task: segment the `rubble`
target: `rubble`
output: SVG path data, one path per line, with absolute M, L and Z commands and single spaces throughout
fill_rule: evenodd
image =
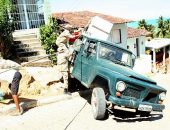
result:
M 59 82 L 61 80 L 62 76 L 62 74 L 56 69 L 52 67 L 44 68 L 46 67 L 27 67 L 26 70 L 28 73 L 30 75 L 43 86 L 47 86 L 49 84 L 53 82 Z
M 22 78 L 20 82 L 19 95 L 21 97 L 29 96 L 31 99 L 31 96 L 40 96 L 53 95 L 57 95 L 62 93 L 63 91 L 62 87 L 63 85 L 64 84 L 59 81 L 62 79 L 62 74 L 58 71 L 57 71 L 56 67 L 22 67 L 18 64 L 12 61 L 8 60 L 1 60 L 0 58 L 0 72 L 6 70 L 8 69 L 6 68 L 16 67 L 20 67 L 19 71 L 21 72 L 22 76 Z M 9 84 L 8 82 L 0 79 L 1 85 L 0 89 L 5 93 L 5 98 L 11 98 L 11 94 L 9 88 L 8 89 Z M 3 73 L 0 76 L 4 76 Z M 7 74 L 10 74 L 10 70 L 9 73 Z

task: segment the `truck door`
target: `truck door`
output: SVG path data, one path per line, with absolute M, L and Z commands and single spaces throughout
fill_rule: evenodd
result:
M 90 79 L 93 78 L 90 76 L 92 76 L 95 69 L 93 68 L 96 66 L 93 66 L 95 61 L 96 53 L 96 47 L 95 42 L 91 41 L 87 41 L 85 45 L 84 50 L 82 54 L 82 58 L 81 56 L 82 60 L 81 70 L 82 72 L 81 79 L 83 83 L 88 84 Z M 91 46 L 92 44 L 93 48 L 92 47 L 89 53 L 89 49 L 88 51 L 90 44 Z
M 90 42 L 89 40 L 85 40 L 82 45 L 81 48 L 81 49 L 77 56 L 75 61 L 74 66 L 72 73 L 73 76 L 85 85 L 87 85 L 89 80 L 91 77 L 91 75 L 94 69 L 92 68 L 94 68 L 93 64 L 95 60 L 96 52 L 96 48 L 92 51 L 94 52 L 88 52 L 87 50 L 89 46 L 90 43 L 92 43 L 92 41 Z
M 74 68 L 73 66 L 72 76 L 73 76 L 80 81 L 81 81 L 82 77 L 81 79 L 82 75 L 82 71 L 81 70 L 82 66 L 81 68 L 82 64 L 82 52 L 83 54 L 85 44 L 83 43 L 81 46 L 79 51 L 74 62 Z M 86 40 L 85 41 L 86 43 Z

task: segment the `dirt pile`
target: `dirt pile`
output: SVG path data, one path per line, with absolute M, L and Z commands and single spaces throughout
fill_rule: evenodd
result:
M 54 95 L 58 95 L 62 93 L 63 93 L 63 88 L 62 90 L 63 83 L 60 82 L 62 75 L 58 72 L 56 72 L 55 68 L 48 68 L 38 67 L 40 68 L 34 67 L 24 67 L 26 68 L 22 68 L 20 71 L 22 75 L 22 80 L 21 78 L 19 92 L 20 97 L 37 97 Z M 10 96 L 11 95 L 10 91 L 8 87 L 9 83 L 6 81 L 1 81 L 1 88 L 0 88 L 5 94 L 5 96 L 6 98 Z

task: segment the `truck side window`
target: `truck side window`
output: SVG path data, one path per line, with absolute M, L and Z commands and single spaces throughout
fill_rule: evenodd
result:
M 92 53 L 95 54 L 96 52 L 96 43 L 94 42 L 90 42 L 90 46 L 88 46 L 92 49 Z
M 84 52 L 87 53 L 87 50 L 89 45 L 89 41 L 86 41 L 84 48 Z
M 94 41 L 88 41 L 85 43 L 84 52 L 86 53 L 90 53 L 95 54 L 96 52 L 96 45 Z

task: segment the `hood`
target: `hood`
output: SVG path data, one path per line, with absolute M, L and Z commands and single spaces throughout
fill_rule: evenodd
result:
M 123 66 L 122 65 L 113 63 L 113 62 L 102 59 L 101 58 L 100 63 L 104 68 L 109 68 L 109 69 L 118 73 L 129 77 L 135 79 L 139 80 L 153 84 L 156 84 L 156 82 L 152 80 L 151 79 L 144 76 L 135 72 L 135 71 L 130 68 Z

